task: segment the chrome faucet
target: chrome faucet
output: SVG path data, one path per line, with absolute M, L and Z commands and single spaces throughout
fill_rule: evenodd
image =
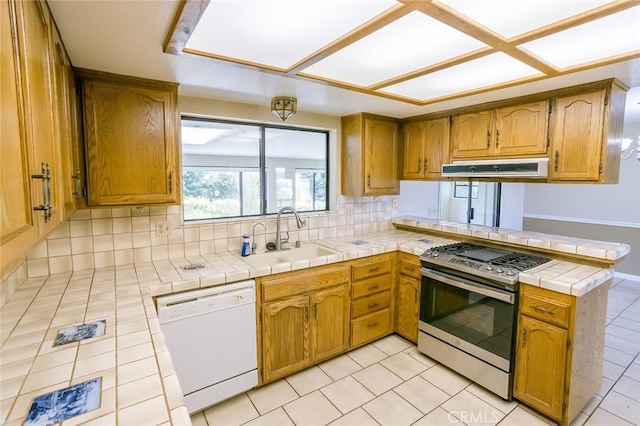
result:
M 276 242 L 275 240 L 276 250 L 281 250 L 282 245 L 281 232 L 281 216 L 284 211 L 291 211 L 295 215 L 297 228 L 300 229 L 305 225 L 306 221 L 300 218 L 298 213 L 293 207 L 285 206 L 280 209 L 277 215 Z M 286 243 L 288 240 L 288 236 L 285 241 Z
M 256 254 L 257 244 L 255 238 L 255 229 L 257 225 L 258 225 L 262 226 L 266 235 L 266 227 L 263 223 L 259 222 L 258 222 L 253 225 L 252 234 L 252 239 L 251 254 L 254 255 Z

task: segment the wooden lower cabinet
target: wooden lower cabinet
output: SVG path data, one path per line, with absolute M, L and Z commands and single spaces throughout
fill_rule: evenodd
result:
M 348 349 L 349 339 L 349 326 L 348 322 L 349 314 L 349 294 L 348 285 L 345 284 L 338 287 L 326 290 L 316 292 L 310 296 L 311 307 L 312 311 L 310 333 L 311 350 L 310 357 L 310 361 L 314 363 L 344 352 Z
M 296 372 L 310 365 L 344 352 L 349 349 L 350 315 L 348 265 L 341 265 L 321 267 L 258 279 L 258 287 L 260 294 L 259 317 L 261 321 L 261 333 L 259 333 L 259 357 L 261 361 L 261 382 L 266 383 Z
M 515 383 L 516 395 L 523 401 L 542 412 L 559 420 L 562 416 L 564 396 L 565 370 L 567 355 L 568 331 L 527 316 L 522 316 L 520 327 L 522 336 L 521 344 L 518 348 L 519 353 L 517 366 L 518 372 Z
M 514 398 L 563 424 L 569 424 L 593 396 L 601 383 L 602 373 L 607 300 L 610 281 L 583 295 L 577 297 L 527 285 L 521 284 L 515 356 Z
M 394 332 L 394 303 L 396 272 L 396 253 L 388 253 L 352 261 L 351 274 L 351 347 L 356 347 Z
M 418 334 L 418 329 L 420 290 L 421 282 L 420 261 L 418 256 L 406 253 L 399 253 L 399 259 L 396 306 L 396 333 L 417 344 Z
M 264 304 L 262 308 L 262 336 L 263 358 L 263 374 L 265 381 L 284 376 L 299 370 L 309 363 L 309 328 L 308 313 L 309 305 L 308 296 L 297 296 L 280 301 Z

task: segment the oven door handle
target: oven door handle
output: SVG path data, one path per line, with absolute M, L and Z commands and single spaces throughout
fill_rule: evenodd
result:
M 423 276 L 469 291 L 484 295 L 511 304 L 515 304 L 515 294 L 500 291 L 478 283 L 474 283 L 457 277 L 454 279 L 448 275 L 446 275 L 429 270 L 423 268 L 421 271 Z

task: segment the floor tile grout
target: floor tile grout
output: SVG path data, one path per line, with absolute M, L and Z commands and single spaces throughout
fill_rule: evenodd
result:
M 325 363 L 331 360 L 324 361 L 308 368 L 317 368 L 321 373 L 329 378 L 330 382 L 322 385 L 302 395 L 296 389 L 290 381 L 292 376 L 276 380 L 273 384 L 281 380 L 293 391 L 296 396 L 294 399 L 281 404 L 271 409 L 263 414 L 260 414 L 256 405 L 249 395 L 249 392 L 244 394 L 249 400 L 258 415 L 258 416 L 241 424 L 247 424 L 255 421 L 279 409 L 283 411 L 292 424 L 296 424 L 294 418 L 284 407 L 316 392 L 319 392 L 321 398 L 325 399 L 340 415 L 337 419 L 331 420 L 329 424 L 338 421 L 344 417 L 353 414 L 356 410 L 360 409 L 377 424 L 380 424 L 380 420 L 375 418 L 373 413 L 370 413 L 365 406 L 392 392 L 396 396 L 414 408 L 421 416 L 416 422 L 420 421 L 431 414 L 435 415 L 438 407 L 450 414 L 443 406 L 443 405 L 460 395 L 465 390 L 484 405 L 500 412 L 503 416 L 496 424 L 511 424 L 509 417 L 515 413 L 518 408 L 521 408 L 528 416 L 532 416 L 547 424 L 557 424 L 554 421 L 539 414 L 525 405 L 514 399 L 515 405 L 506 412 L 501 411 L 507 407 L 500 408 L 495 406 L 490 399 L 476 394 L 468 389 L 475 384 L 472 382 L 468 383 L 452 395 L 436 383 L 432 382 L 421 375 L 439 365 L 446 369 L 449 374 L 458 374 L 451 371 L 445 366 L 433 360 L 433 365 L 429 366 L 423 363 L 425 368 L 405 379 L 391 369 L 391 368 L 381 363 L 398 354 L 403 353 L 421 363 L 419 359 L 414 358 L 410 352 L 411 348 L 416 346 L 396 335 L 392 335 L 356 349 L 339 356 L 345 356 L 352 362 L 360 368 L 336 380 L 321 366 Z M 374 397 L 352 408 L 347 412 L 343 414 L 339 407 L 322 390 L 348 377 L 350 377 Z M 423 413 L 420 408 L 400 394 L 397 389 L 409 381 L 414 379 L 418 377 L 439 391 L 447 395 L 447 399 L 432 408 L 427 413 Z M 594 397 L 601 398 L 589 414 L 581 411 L 572 426 L 587 425 L 600 409 L 601 410 L 625 422 L 630 422 L 624 418 L 601 407 L 606 398 L 611 395 L 616 394 L 632 399 L 634 399 L 613 389 L 623 376 L 635 381 L 634 378 L 625 375 L 640 358 L 639 350 L 635 351 L 635 354 L 628 353 L 615 346 L 606 346 L 612 349 L 627 355 L 634 356 L 626 366 L 617 364 L 615 362 L 606 360 L 614 365 L 624 369 L 615 380 L 604 378 L 613 382 L 603 396 L 595 395 Z M 374 391 L 366 386 L 362 381 L 353 376 L 377 364 L 387 372 L 402 381 L 401 382 L 383 391 L 380 395 L 376 395 Z M 606 327 L 609 327 L 618 318 L 627 312 L 632 313 L 630 321 L 638 322 L 640 315 L 635 314 L 635 306 L 640 306 L 640 296 L 635 296 L 632 301 L 621 310 L 616 309 L 617 313 L 607 321 Z M 378 360 L 366 366 L 357 361 L 358 357 L 362 361 L 367 355 L 363 352 L 361 357 L 351 353 L 367 347 L 374 348 L 384 354 L 384 358 Z M 390 346 L 394 344 L 390 338 L 396 339 L 410 345 L 391 354 L 381 348 L 388 344 Z M 624 291 L 616 292 L 616 287 L 621 284 L 625 283 L 633 283 L 633 285 L 640 285 L 640 283 L 636 283 L 628 280 L 621 280 L 613 285 L 609 292 L 610 296 L 621 295 L 629 297 L 629 291 L 625 286 Z M 201 415 L 207 426 L 209 424 L 203 412 L 194 414 L 194 416 Z M 625 330 L 636 331 L 619 326 L 613 325 Z M 215 410 L 217 405 L 206 410 Z M 609 335 L 620 339 L 624 338 L 609 334 Z M 608 299 L 611 303 L 612 298 Z M 632 311 L 628 310 L 633 307 Z

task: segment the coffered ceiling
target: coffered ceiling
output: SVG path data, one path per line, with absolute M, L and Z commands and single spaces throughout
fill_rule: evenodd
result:
M 226 101 L 260 108 L 269 117 L 276 118 L 268 110 L 272 96 L 295 96 L 298 100 L 298 113 L 286 122 L 293 124 L 301 123 L 307 113 L 341 116 L 363 111 L 401 118 L 529 94 L 615 77 L 634 89 L 627 92 L 627 120 L 640 122 L 640 78 L 639 1 L 547 0 L 454 0 L 405 2 L 378 0 L 47 0 L 74 66 L 126 75 L 177 82 L 181 97 L 212 99 L 224 110 Z M 542 12 L 552 10 L 552 17 Z
M 573 0 L 405 0 L 325 0 L 321 1 L 305 0 L 193 0 L 183 2 L 165 45 L 166 52 L 194 54 L 284 75 L 313 80 L 338 87 L 418 105 L 428 104 L 583 71 L 640 57 L 640 5 L 638 1 Z

